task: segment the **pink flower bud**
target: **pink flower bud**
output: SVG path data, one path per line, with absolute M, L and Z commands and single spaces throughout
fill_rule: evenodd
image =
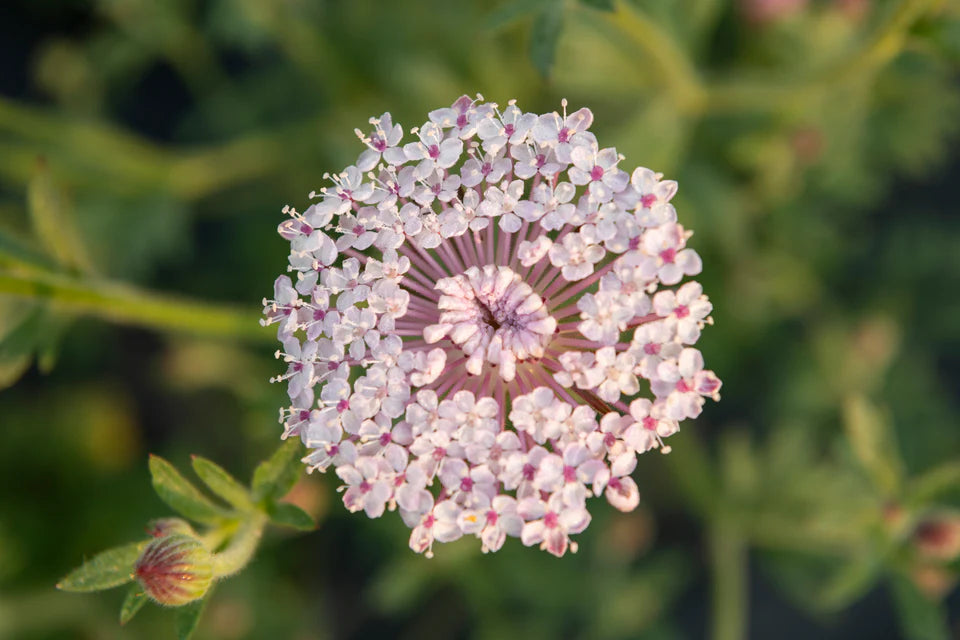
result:
M 203 597 L 213 582 L 213 556 L 197 539 L 185 534 L 175 533 L 154 539 L 146 546 L 135 564 L 134 573 L 136 579 L 150 598 L 161 605 L 180 606 Z
M 918 551 L 926 557 L 937 560 L 950 561 L 960 556 L 960 514 L 948 513 L 941 513 L 928 517 L 919 523 L 913 533 L 913 541 Z
M 146 530 L 149 535 L 155 538 L 159 538 L 173 534 L 183 534 L 189 536 L 195 537 L 196 535 L 190 524 L 186 521 L 180 518 L 170 517 L 172 518 L 161 518 L 150 521 Z

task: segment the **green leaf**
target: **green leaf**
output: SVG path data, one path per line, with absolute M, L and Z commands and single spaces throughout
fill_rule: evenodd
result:
M 960 489 L 960 460 L 946 463 L 922 474 L 911 481 L 907 493 L 907 500 L 917 507 L 932 501 L 945 493 L 956 492 Z
M 517 22 L 525 16 L 538 11 L 544 6 L 548 4 L 552 4 L 555 0 L 514 0 L 503 3 L 499 6 L 487 16 L 484 26 L 489 30 L 496 30 Z
M 900 488 L 904 473 L 897 446 L 887 416 L 862 396 L 854 396 L 847 399 L 844 408 L 844 419 L 848 440 L 857 459 L 877 487 L 888 496 L 897 494 Z
M 586 5 L 599 10 L 608 11 L 613 11 L 614 7 L 613 0 L 581 0 L 582 4 Z
M 271 523 L 281 526 L 290 527 L 302 531 L 310 531 L 315 529 L 317 525 L 314 519 L 304 511 L 295 505 L 284 502 L 272 502 L 268 507 L 267 512 L 270 518 Z
M 27 195 L 29 211 L 35 233 L 40 241 L 48 251 L 60 264 L 86 272 L 91 272 L 91 264 L 86 250 L 75 227 L 70 209 L 63 194 L 56 186 L 45 161 L 39 160 L 35 174 L 30 181 Z
M 541 75 L 545 77 L 549 76 L 555 59 L 556 47 L 562 27 L 563 17 L 562 4 L 549 4 L 535 16 L 530 37 L 530 56 L 532 62 Z
M 213 503 L 188 481 L 168 462 L 162 458 L 151 454 L 149 464 L 154 489 L 160 498 L 173 509 L 188 518 L 205 523 L 214 523 L 229 516 L 228 512 Z
M 831 611 L 837 611 L 847 607 L 866 593 L 876 582 L 880 573 L 881 565 L 877 557 L 871 554 L 865 554 L 858 557 L 854 557 L 840 566 L 824 585 L 816 593 L 816 601 L 817 605 Z
M 301 474 L 302 466 L 300 462 L 301 444 L 299 439 L 293 438 L 282 444 L 272 456 L 257 467 L 254 473 L 252 485 L 254 500 L 259 503 L 280 499 L 289 492 Z
M 175 630 L 178 640 L 188 640 L 195 631 L 203 612 L 212 592 L 212 588 L 204 598 L 195 601 L 177 608 L 175 614 Z
M 194 456 L 192 460 L 192 465 L 195 472 L 208 487 L 214 493 L 238 509 L 245 510 L 252 508 L 252 500 L 249 490 L 239 482 L 225 470 L 214 462 L 202 457 Z
M 149 599 L 139 585 L 134 585 L 128 592 L 121 607 L 120 616 L 120 624 L 124 625 L 131 620 L 146 602 Z
M 891 582 L 891 591 L 904 637 L 910 640 L 948 640 L 949 636 L 944 613 L 938 604 L 928 599 L 908 577 L 901 575 L 895 575 Z
M 50 269 L 55 266 L 48 258 L 4 231 L 0 230 L 0 265 L 11 265 L 25 267 L 33 267 L 45 269 Z
M 101 552 L 70 573 L 56 585 L 58 589 L 74 592 L 88 592 L 109 589 L 130 582 L 133 578 L 132 574 L 134 565 L 145 542 L 137 542 L 117 547 Z

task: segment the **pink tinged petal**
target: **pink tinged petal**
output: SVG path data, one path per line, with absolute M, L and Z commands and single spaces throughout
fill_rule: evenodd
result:
M 637 486 L 631 477 L 622 477 L 611 480 L 605 492 L 605 496 L 610 504 L 619 510 L 624 512 L 628 512 L 634 510 L 638 506 L 640 498 Z
M 553 528 L 546 531 L 543 543 L 541 545 L 544 550 L 557 557 L 562 557 L 565 553 L 568 547 L 569 541 L 567 533 L 558 528 Z
M 665 263 L 660 269 L 658 275 L 662 283 L 666 285 L 673 285 L 679 283 L 683 276 L 683 271 L 681 267 L 675 263 Z
M 520 537 L 522 543 L 526 546 L 531 546 L 542 542 L 544 538 L 545 527 L 542 520 L 537 520 L 535 521 L 525 523 L 522 528 Z
M 683 273 L 689 276 L 695 275 L 701 272 L 702 268 L 702 262 L 698 254 L 693 249 L 684 249 L 677 253 L 675 259 L 676 265 L 682 269 Z
M 560 522 L 569 534 L 576 534 L 585 530 L 591 521 L 591 517 L 588 511 L 582 507 L 565 509 L 560 516 Z
M 537 498 L 526 498 L 518 502 L 517 513 L 522 519 L 527 521 L 536 520 L 543 517 L 546 512 L 546 504 Z
M 703 369 L 704 363 L 702 355 L 697 349 L 687 348 L 682 351 L 678 360 L 678 371 L 683 378 L 692 378 L 695 374 Z

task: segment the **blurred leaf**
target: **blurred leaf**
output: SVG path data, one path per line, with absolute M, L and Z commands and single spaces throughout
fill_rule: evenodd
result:
M 848 439 L 857 459 L 879 489 L 889 496 L 896 495 L 900 488 L 903 477 L 903 466 L 889 422 L 889 418 L 862 396 L 854 396 L 847 399 L 844 406 L 844 420 Z
M 9 265 L 33 267 L 48 269 L 54 266 L 52 262 L 44 255 L 2 230 L 0 230 L 0 265 Z
M 214 493 L 238 509 L 247 510 L 253 507 L 250 492 L 239 482 L 220 466 L 205 458 L 198 456 L 193 456 L 192 461 L 193 468 L 196 473 L 210 489 Z
M 941 494 L 960 491 L 960 461 L 951 461 L 928 471 L 909 481 L 906 498 L 915 506 L 921 506 L 941 496 Z
M 205 597 L 177 608 L 175 614 L 175 630 L 178 640 L 188 640 L 197 628 L 201 616 L 213 590 L 212 587 Z
M 78 592 L 84 592 L 97 591 L 112 588 L 130 582 L 133 578 L 133 568 L 142 548 L 147 542 L 137 542 L 113 548 L 100 553 L 70 573 L 57 584 L 57 588 L 65 591 Z
M 907 640 L 949 640 L 949 634 L 944 613 L 938 605 L 926 597 L 908 577 L 901 575 L 894 575 L 890 583 L 891 592 L 897 612 L 902 632 Z
M 671 452 L 665 456 L 666 463 L 670 469 L 676 486 L 683 500 L 702 514 L 707 514 L 718 507 L 717 499 L 720 488 L 716 470 L 703 445 L 691 431 L 683 431 L 676 435 L 671 443 Z
M 878 558 L 871 554 L 861 554 L 844 562 L 824 585 L 816 591 L 816 604 L 828 610 L 838 610 L 848 606 L 861 597 L 876 584 L 882 567 Z
M 133 618 L 146 602 L 149 599 L 139 585 L 134 585 L 128 592 L 123 602 L 120 613 L 120 624 L 124 625 Z
M 63 265 L 88 273 L 91 268 L 89 257 L 74 224 L 73 218 L 64 196 L 56 187 L 45 161 L 40 160 L 35 173 L 28 186 L 28 202 L 30 215 L 36 235 L 49 252 Z
M 554 3 L 546 6 L 535 16 L 530 36 L 530 57 L 534 66 L 543 77 L 549 77 L 555 58 L 557 43 L 562 29 L 563 19 L 562 4 Z
M 613 0 L 580 0 L 583 4 L 600 10 L 607 11 L 613 11 L 614 9 Z
M 496 30 L 514 23 L 525 16 L 540 10 L 543 6 L 555 3 L 557 0 L 509 0 L 500 5 L 486 17 L 485 23 L 485 27 L 490 30 Z
M 310 531 L 316 529 L 317 525 L 313 518 L 300 508 L 295 505 L 284 502 L 275 502 L 270 504 L 267 510 L 271 522 L 276 525 L 290 527 L 302 531 Z
M 254 500 L 259 503 L 277 500 L 287 494 L 296 482 L 302 472 L 303 467 L 299 460 L 302 446 L 299 438 L 291 438 L 282 444 L 272 456 L 257 467 L 254 473 L 252 485 Z
M 214 523 L 229 515 L 226 511 L 213 503 L 180 474 L 170 463 L 158 456 L 151 454 L 149 464 L 154 489 L 160 498 L 172 508 L 186 517 L 199 522 L 208 523 Z

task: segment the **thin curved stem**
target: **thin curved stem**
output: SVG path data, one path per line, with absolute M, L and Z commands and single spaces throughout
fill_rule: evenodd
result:
M 268 342 L 275 339 L 271 330 L 260 327 L 255 314 L 227 307 L 193 301 L 139 290 L 130 286 L 106 281 L 82 280 L 50 273 L 32 272 L 0 272 L 0 296 L 5 296 L 43 300 L 58 308 L 98 317 L 122 324 L 134 325 L 164 331 L 174 331 L 250 341 Z

